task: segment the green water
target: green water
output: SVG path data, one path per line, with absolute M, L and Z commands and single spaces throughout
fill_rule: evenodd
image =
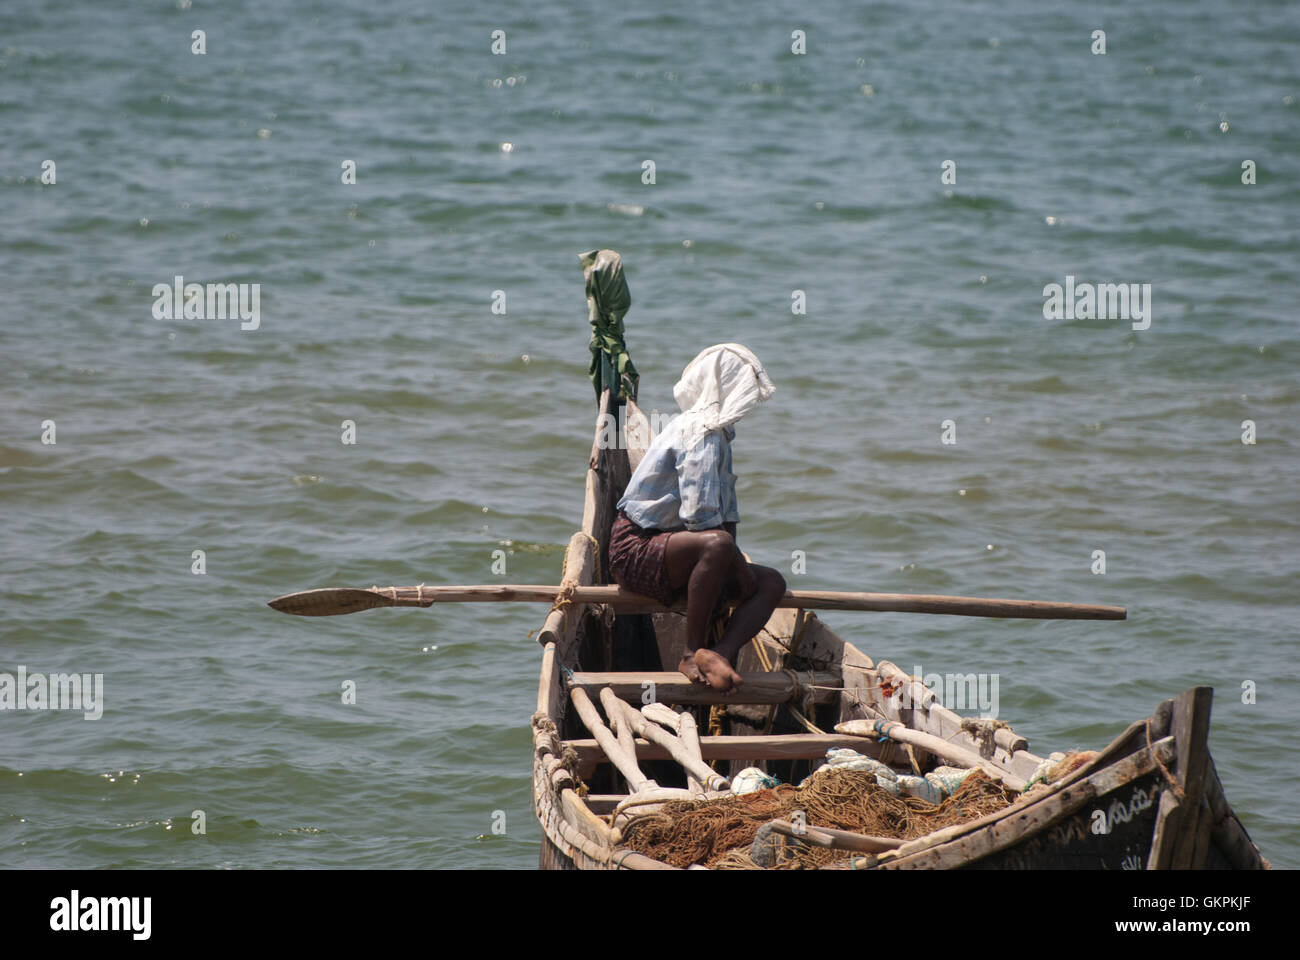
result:
M 332 4 L 7 4 L 0 13 L 0 258 L 7 284 L 0 338 L 0 671 L 103 673 L 104 713 L 0 712 L 0 844 L 7 867 L 533 867 L 540 835 L 530 810 L 530 736 L 543 608 L 481 605 L 306 621 L 271 613 L 265 599 L 309 586 L 558 580 L 563 546 L 579 522 L 593 411 L 579 252 L 606 245 L 623 253 L 635 304 L 626 321 L 646 409 L 672 410 L 671 386 L 684 363 L 709 342 L 742 340 L 764 360 L 779 392 L 740 427 L 735 447 L 744 546 L 756 560 L 786 569 L 799 549 L 808 566 L 790 585 L 1094 601 L 1128 605 L 1126 623 L 1007 622 L 863 614 L 827 618 L 867 654 L 924 670 L 997 673 L 1000 711 L 1039 751 L 1100 746 L 1163 699 L 1201 682 L 1216 687 L 1211 746 L 1230 801 L 1274 865 L 1300 867 L 1289 748 L 1300 716 L 1296 703 L 1297 456 L 1298 24 L 1288 4 L 1149 3 L 1045 10 L 1040 4 L 665 4 L 650 10 L 531 3 L 525 12 L 351 0 Z M 260 283 L 260 322 L 154 319 L 152 287 L 179 275 L 196 282 Z M 1150 328 L 1119 319 L 1044 319 L 1043 288 L 1071 276 L 1084 283 L 1151 283 Z M 1093 30 L 1107 30 L 1107 54 L 1089 53 Z M 792 30 L 806 30 L 807 54 L 790 53 Z M 491 55 L 494 29 L 506 30 L 507 54 Z M 191 54 L 192 30 L 205 30 L 207 54 Z M 1257 164 L 1257 184 L 1242 184 L 1242 160 Z M 56 161 L 57 183 L 40 183 L 44 160 Z

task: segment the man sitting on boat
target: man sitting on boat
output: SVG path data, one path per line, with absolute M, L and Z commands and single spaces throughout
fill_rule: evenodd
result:
M 760 631 L 785 593 L 786 581 L 776 569 L 749 563 L 736 545 L 738 514 L 731 448 L 735 423 L 774 392 L 774 386 L 756 356 L 741 344 L 729 343 L 707 347 L 686 366 L 673 394 L 683 412 L 651 443 L 617 506 L 618 514 L 612 528 L 609 555 L 610 573 L 619 585 L 669 605 L 686 590 L 686 651 L 677 669 L 686 676 L 721 691 L 732 691 L 742 683 L 734 665 L 742 647 Z M 711 650 L 708 638 L 714 613 L 725 602 L 736 607 L 716 645 Z

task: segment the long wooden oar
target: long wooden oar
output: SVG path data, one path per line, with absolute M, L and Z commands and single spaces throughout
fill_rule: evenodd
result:
M 789 590 L 776 606 L 790 608 L 922 613 L 1004 618 L 1120 620 L 1127 618 L 1125 607 L 1089 604 L 917 594 L 867 593 L 809 590 Z M 270 601 L 268 605 L 279 611 L 300 616 L 334 616 L 380 607 L 407 606 L 429 607 L 436 603 L 461 602 L 520 602 L 555 603 L 563 588 L 557 585 L 480 585 L 432 586 L 421 585 L 408 587 L 326 588 L 290 593 Z M 615 586 L 579 586 L 564 594 L 574 604 L 608 604 L 620 612 L 660 612 L 671 609 L 653 599 Z

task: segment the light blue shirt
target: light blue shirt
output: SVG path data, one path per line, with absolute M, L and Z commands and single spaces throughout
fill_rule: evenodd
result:
M 616 506 L 643 529 L 672 530 L 703 530 L 721 527 L 724 522 L 739 522 L 730 440 L 736 435 L 731 427 L 709 432 L 694 449 L 684 450 L 677 418 L 673 420 L 651 444 L 630 480 L 624 495 Z

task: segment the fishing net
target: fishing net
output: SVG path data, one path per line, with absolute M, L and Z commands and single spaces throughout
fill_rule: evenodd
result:
M 674 801 L 627 825 L 623 832 L 623 846 L 678 868 L 698 864 L 713 868 L 758 868 L 749 857 L 749 848 L 761 825 L 775 819 L 792 820 L 800 810 L 807 825 L 837 828 L 877 836 L 911 840 L 947 826 L 963 823 L 1007 807 L 1015 797 L 979 770 L 971 773 L 953 795 L 937 806 L 907 795 L 895 795 L 878 785 L 874 774 L 862 770 L 836 769 L 824 770 L 801 786 L 783 785 L 740 796 L 708 801 Z M 778 868 L 807 868 L 821 866 L 859 854 L 792 843 L 778 864 Z

